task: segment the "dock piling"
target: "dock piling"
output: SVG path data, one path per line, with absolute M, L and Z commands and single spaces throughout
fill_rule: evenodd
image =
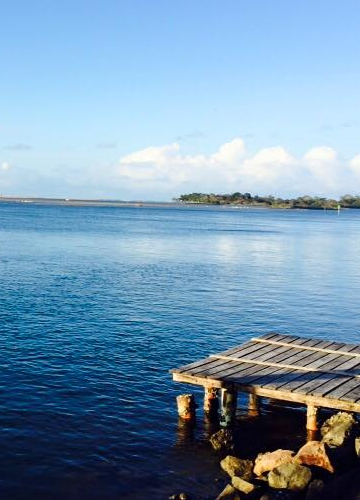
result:
M 306 427 L 308 431 L 314 431 L 318 430 L 317 418 L 318 408 L 312 404 L 308 404 L 307 407 L 307 418 Z
M 204 413 L 208 416 L 215 416 L 218 414 L 219 406 L 218 393 L 218 389 L 211 387 L 205 387 L 204 390 Z
M 236 410 L 237 402 L 237 392 L 231 389 L 221 389 L 221 400 L 220 423 L 220 427 L 230 427 L 233 423 L 235 419 Z
M 253 393 L 249 393 L 248 408 L 248 413 L 250 417 L 258 417 L 260 413 L 260 399 L 257 395 Z
M 195 418 L 195 414 L 196 406 L 194 396 L 193 394 L 182 394 L 178 396 L 177 397 L 177 403 L 178 413 L 181 418 L 186 420 L 190 420 L 194 418 Z

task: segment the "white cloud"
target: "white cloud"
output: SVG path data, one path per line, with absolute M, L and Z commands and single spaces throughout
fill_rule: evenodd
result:
M 24 165 L 17 165 L 15 170 L 7 161 L 0 163 L 0 189 L 19 194 L 26 194 L 30 193 L 47 196 L 115 198 L 122 199 L 168 200 L 183 193 L 198 191 L 206 192 L 229 193 L 237 191 L 263 195 L 272 194 L 276 196 L 294 196 L 307 194 L 336 197 L 347 193 L 352 194 L 360 194 L 360 153 L 349 160 L 345 159 L 332 148 L 324 145 L 310 149 L 302 155 L 294 155 L 281 145 L 264 148 L 254 152 L 248 152 L 242 138 L 235 138 L 209 154 L 189 154 L 177 143 L 149 147 L 131 152 L 112 165 L 100 163 L 85 168 L 64 166 L 43 171 Z
M 10 170 L 11 167 L 9 163 L 7 162 L 2 162 L 0 166 L 0 170 L 2 171 L 6 171 Z
M 151 147 L 131 153 L 120 160 L 115 172 L 118 182 L 140 195 L 153 192 L 173 196 L 188 191 L 218 192 L 249 191 L 255 194 L 266 194 L 271 193 L 276 195 L 291 196 L 304 193 L 334 196 L 360 189 L 360 154 L 350 161 L 340 160 L 336 151 L 332 147 L 323 146 L 312 148 L 301 157 L 296 157 L 288 152 L 284 147 L 278 146 L 262 149 L 254 154 L 247 154 L 243 139 L 237 138 L 223 145 L 212 155 L 184 155 L 177 143 L 158 147 Z

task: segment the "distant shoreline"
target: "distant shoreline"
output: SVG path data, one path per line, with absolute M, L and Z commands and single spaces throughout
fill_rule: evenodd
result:
M 296 209 L 301 210 L 335 210 L 339 207 L 307 206 L 289 206 L 269 205 L 262 203 L 238 203 L 190 201 L 178 199 L 169 202 L 143 201 L 132 201 L 92 199 L 51 198 L 43 197 L 4 196 L 0 196 L 0 203 L 12 203 L 42 205 L 67 206 L 72 207 L 120 207 L 127 208 L 175 207 L 192 207 L 213 208 L 250 209 L 275 210 L 292 210 Z M 359 209 L 359 206 L 341 206 L 341 209 Z
M 0 196 L 0 203 L 16 203 L 44 205 L 71 206 L 78 206 L 80 207 L 85 206 L 108 207 L 144 207 L 179 206 L 183 203 L 173 202 L 132 201 L 111 200 L 93 199 L 83 199 L 61 198 L 31 197 L 7 196 Z

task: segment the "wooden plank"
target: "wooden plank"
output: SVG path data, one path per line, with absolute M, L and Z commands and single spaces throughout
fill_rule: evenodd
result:
M 292 373 L 295 371 L 285 368 L 278 368 L 274 369 L 271 366 L 270 369 L 264 370 L 259 371 L 259 377 L 253 377 L 248 381 L 257 385 L 269 384 L 273 384 L 277 377 Z M 287 363 L 292 363 L 297 360 L 301 359 L 304 363 L 306 358 L 312 355 L 312 353 L 308 351 L 303 352 L 296 349 L 289 349 L 284 353 L 279 354 L 273 357 L 272 361 L 275 363 L 281 362 L 285 359 Z M 314 343 L 314 341 L 304 338 L 300 340 L 306 344 L 310 342 Z
M 295 391 L 304 393 L 305 391 L 310 393 L 324 383 L 329 381 L 339 376 L 355 376 L 351 372 L 347 373 L 349 368 L 358 364 L 357 359 L 346 359 L 343 355 L 339 355 L 341 356 L 319 367 L 320 370 L 326 369 L 327 373 L 327 376 L 314 377 L 314 378 L 309 380 L 304 384 L 294 389 Z M 354 347 L 349 346 L 350 350 Z M 340 384 L 334 384 L 336 386 Z M 319 388 L 317 392 L 319 394 Z
M 328 392 L 332 391 L 333 390 L 345 382 L 349 381 L 352 377 L 339 376 L 337 375 L 332 378 L 329 378 L 329 380 L 322 384 L 315 387 L 311 389 L 309 389 L 308 394 L 313 395 L 326 396 Z
M 348 352 L 348 347 L 357 347 L 355 346 L 348 346 L 345 344 L 337 344 L 333 343 L 335 344 L 332 349 L 326 348 L 321 348 L 317 346 L 315 347 L 309 345 L 305 347 L 302 345 L 298 347 L 307 350 L 317 351 L 330 354 L 338 353 L 340 352 L 346 356 L 360 358 L 360 352 Z M 290 347 L 289 341 L 281 341 L 269 339 L 253 338 L 252 340 L 256 342 L 261 343 L 272 345 L 280 345 L 286 347 Z M 292 347 L 296 347 L 296 345 L 292 343 Z
M 262 375 L 265 368 L 261 369 L 258 365 L 247 363 L 240 363 L 238 369 L 235 367 L 227 365 L 223 365 L 221 370 L 218 369 L 210 373 L 206 372 L 206 376 L 212 376 L 218 379 L 226 378 L 226 380 L 243 378 L 245 376 L 251 375 L 257 372 L 261 372 Z M 265 356 L 274 356 L 274 350 L 273 348 L 269 354 L 268 352 L 264 355 L 259 355 L 259 353 L 255 353 L 262 358 L 261 359 Z M 278 368 L 271 368 L 270 371 L 274 371 Z M 245 368 L 241 365 L 245 364 Z M 284 356 L 284 353 L 281 354 Z M 269 372 L 269 370 L 266 371 Z
M 286 377 L 280 377 L 279 382 L 273 381 L 271 385 L 273 389 L 281 387 L 284 390 L 288 390 L 290 391 L 303 384 L 303 373 L 295 369 L 293 372 Z M 312 352 L 303 362 L 304 366 L 311 365 L 315 365 L 315 367 L 324 363 L 324 356 L 318 354 L 320 353 Z M 314 378 L 320 374 L 314 371 L 313 375 L 307 374 L 307 380 L 309 380 L 309 377 Z M 335 355 L 330 355 L 330 354 L 326 357 L 331 357 L 331 359 L 334 359 Z M 296 362 L 292 364 L 296 366 Z
M 325 366 L 321 366 L 321 368 L 315 367 L 313 362 L 307 366 L 296 364 L 289 365 L 285 363 L 273 363 L 269 361 L 262 361 L 259 359 L 253 359 L 250 357 L 243 357 L 237 358 L 228 356 L 210 355 L 215 359 L 224 359 L 225 361 L 244 362 L 257 364 L 261 366 L 272 366 L 276 367 L 281 368 L 295 369 L 304 372 L 317 372 L 328 373 L 333 374 Z M 337 370 L 338 375 L 348 375 L 348 373 L 344 371 Z M 360 379 L 360 374 L 354 374 L 353 376 Z M 330 354 L 326 356 L 331 356 Z
M 342 398 L 348 393 L 357 387 L 358 387 L 359 383 L 359 379 L 351 378 L 351 379 L 333 390 L 327 393 L 326 396 L 327 398 L 336 399 L 340 399 Z
M 234 364 L 228 365 L 229 361 L 231 361 L 228 356 L 221 356 L 220 359 L 206 358 L 212 360 L 212 363 L 207 362 L 205 363 L 199 362 L 199 364 L 190 369 L 186 368 L 185 370 L 181 369 L 180 373 L 184 373 L 196 375 L 201 373 L 206 374 L 212 373 L 213 368 L 217 368 L 220 367 L 226 370 Z M 233 357 L 237 359 L 239 354 L 243 354 L 247 355 L 249 353 L 251 354 L 253 350 L 259 351 L 260 352 L 264 349 L 268 349 L 268 346 L 262 346 L 260 347 L 255 345 L 251 345 L 247 343 L 243 347 L 239 347 L 236 349 L 231 357 L 233 360 Z

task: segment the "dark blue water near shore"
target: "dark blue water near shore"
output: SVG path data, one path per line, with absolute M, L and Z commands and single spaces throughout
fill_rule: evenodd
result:
M 186 489 L 198 492 L 208 485 L 218 469 L 217 461 L 205 442 L 206 429 L 199 420 L 194 440 L 185 445 L 174 407 L 174 395 L 185 388 L 172 383 L 167 369 L 241 342 L 255 334 L 276 330 L 286 333 L 325 337 L 343 341 L 360 342 L 359 298 L 360 294 L 360 211 L 325 212 L 179 208 L 117 208 L 67 207 L 3 203 L 0 207 L 0 493 L 1 499 L 162 499 L 174 492 Z

